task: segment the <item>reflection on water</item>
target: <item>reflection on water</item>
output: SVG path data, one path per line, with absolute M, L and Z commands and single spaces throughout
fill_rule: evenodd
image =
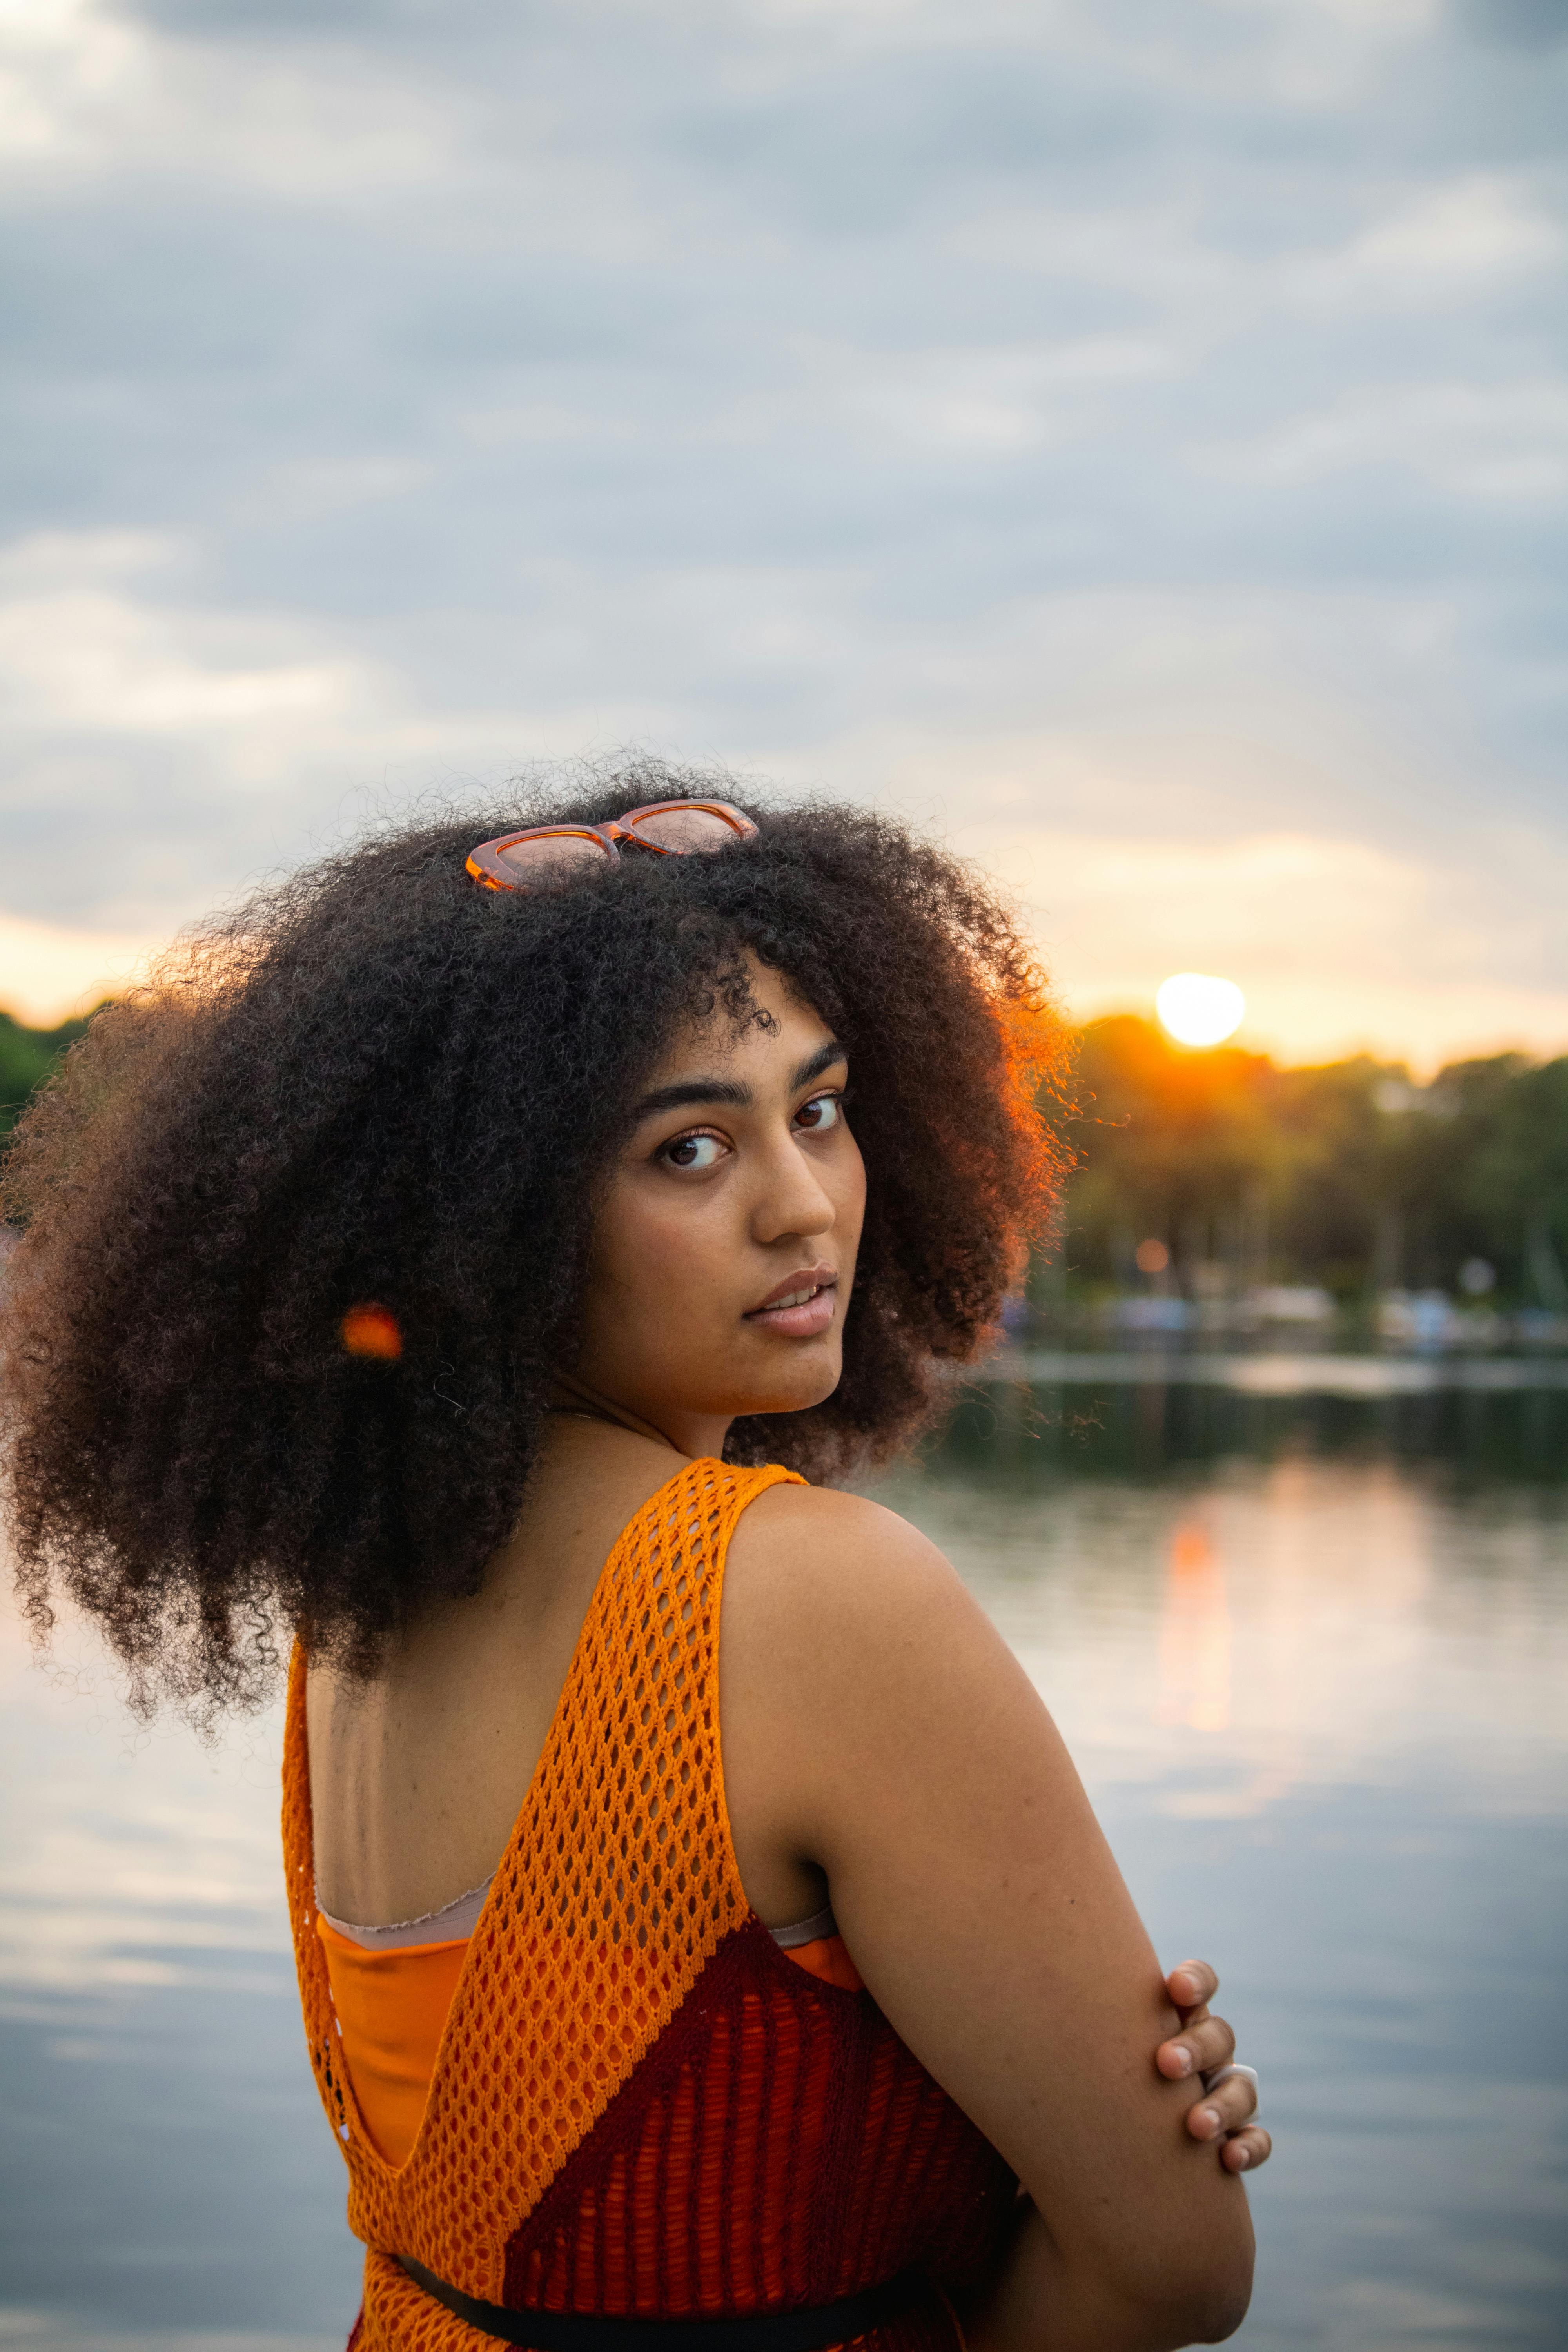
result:
M 1231 1628 L 1224 1565 L 1209 1530 L 1196 1517 L 1182 1521 L 1170 1536 L 1161 1622 L 1158 1721 L 1163 1725 L 1184 1724 L 1200 1730 L 1225 1731 L 1230 1721 Z
M 933 1461 L 881 1490 L 943 1544 L 1019 1653 L 1064 1727 L 1162 1952 L 1215 1956 L 1281 2148 L 1253 2190 L 1262 2261 L 1247 2347 L 1468 2352 L 1568 2343 L 1568 2072 L 1560 1985 L 1568 1903 L 1568 1391 L 1434 1391 L 1373 1398 L 1095 1380 L 995 1385 L 969 1396 Z M 277 1855 L 277 1720 L 247 1726 L 214 1754 L 178 1729 L 129 1730 L 86 1634 L 67 1635 L 46 1677 L 8 1621 L 0 1652 L 5 1803 L 0 1817 L 0 2039 L 6 2088 L 0 2182 L 0 2344 L 58 2352 L 170 2345 L 250 2352 L 340 2343 L 354 2305 L 357 2253 L 342 2227 L 342 2174 L 310 2085 L 294 2002 Z
M 1252 2193 L 1260 2244 L 1259 2290 L 1238 2342 L 1251 2347 L 1558 2347 L 1568 2342 L 1568 2047 L 1562 1998 L 1568 1888 L 1568 1398 L 1563 1391 L 1403 1393 L 1371 1401 L 1147 1383 L 993 1389 L 970 1398 L 924 1479 L 896 1482 L 893 1498 L 944 1546 L 1018 1651 L 1062 1725 L 1162 1953 L 1212 1955 L 1281 2144 Z

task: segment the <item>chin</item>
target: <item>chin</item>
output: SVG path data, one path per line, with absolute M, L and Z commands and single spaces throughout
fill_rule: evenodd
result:
M 719 1408 L 735 1417 L 802 1412 L 824 1402 L 837 1389 L 842 1374 L 842 1361 L 836 1350 L 832 1360 L 778 1369 L 771 1378 L 738 1380 L 731 1393 L 737 1401 Z

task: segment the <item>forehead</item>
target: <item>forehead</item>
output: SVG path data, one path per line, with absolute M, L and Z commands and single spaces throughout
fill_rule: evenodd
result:
M 812 1004 L 796 991 L 785 975 L 747 958 L 753 1007 L 767 1017 L 766 1025 L 752 1019 L 737 1025 L 722 1007 L 678 1032 L 655 1068 L 654 1083 L 666 1083 L 699 1070 L 714 1075 L 734 1071 L 742 1065 L 757 1069 L 776 1062 L 792 1066 L 829 1041 L 833 1034 Z

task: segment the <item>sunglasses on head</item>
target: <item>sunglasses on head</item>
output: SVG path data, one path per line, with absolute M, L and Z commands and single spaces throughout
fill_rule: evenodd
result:
M 714 852 L 757 835 L 757 825 L 737 807 L 717 801 L 680 798 L 643 805 L 603 824 L 548 824 L 533 826 L 482 843 L 467 858 L 467 872 L 484 887 L 496 890 L 517 890 L 565 878 L 571 871 L 619 858 L 623 843 L 663 856 Z

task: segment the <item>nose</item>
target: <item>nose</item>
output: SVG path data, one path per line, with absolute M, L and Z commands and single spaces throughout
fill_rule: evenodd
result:
M 829 1233 L 836 1220 L 835 1203 L 791 1131 L 760 1163 L 757 1192 L 752 1204 L 750 1222 L 752 1238 L 765 1245 L 794 1237 L 816 1237 Z

